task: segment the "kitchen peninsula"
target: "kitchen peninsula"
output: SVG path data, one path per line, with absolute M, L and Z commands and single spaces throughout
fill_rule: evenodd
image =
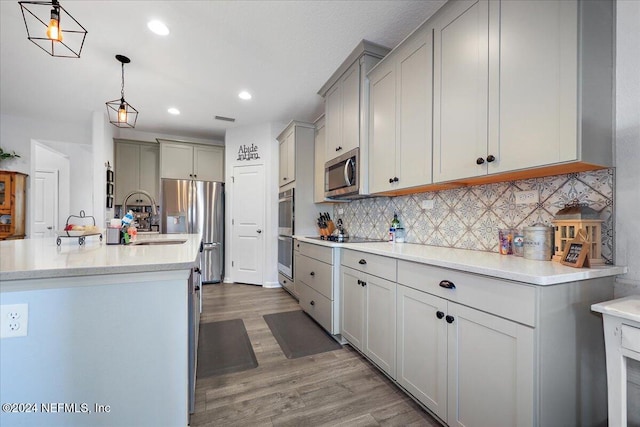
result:
M 0 367 L 3 377 L 1 395 L 3 404 L 18 404 L 15 411 L 3 411 L 0 415 L 1 425 L 140 425 L 188 425 L 189 291 L 191 272 L 198 259 L 200 242 L 198 235 L 156 235 L 153 239 L 184 240 L 182 244 L 128 245 L 108 245 L 88 236 L 84 245 L 78 245 L 77 239 L 64 239 L 59 247 L 53 239 L 32 239 L 0 242 L 0 297 L 2 305 L 27 304 L 27 317 L 20 320 L 26 336 L 3 338 L 0 348 Z

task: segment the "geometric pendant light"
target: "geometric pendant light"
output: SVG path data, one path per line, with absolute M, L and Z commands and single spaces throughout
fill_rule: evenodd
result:
M 130 59 L 128 57 L 121 55 L 115 55 L 116 59 L 122 64 L 122 76 L 121 97 L 112 101 L 106 102 L 106 105 L 110 123 L 121 128 L 134 128 L 137 120 L 138 112 L 135 108 L 125 101 L 124 94 L 124 63 L 130 63 Z
M 79 58 L 88 31 L 61 6 L 57 0 L 47 1 L 19 1 L 27 33 L 28 39 L 50 55 L 56 57 Z

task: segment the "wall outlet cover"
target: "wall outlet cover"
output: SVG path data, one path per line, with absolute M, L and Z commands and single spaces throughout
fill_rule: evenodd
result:
M 539 194 L 537 190 L 530 190 L 528 191 L 519 191 L 514 193 L 515 197 L 515 204 L 524 204 L 539 203 Z
M 28 328 L 28 304 L 7 304 L 5 305 L 0 305 L 0 338 L 5 338 L 27 336 Z
M 430 199 L 426 200 L 423 200 L 421 203 L 421 208 L 424 210 L 429 210 L 434 209 L 435 201 L 436 200 Z

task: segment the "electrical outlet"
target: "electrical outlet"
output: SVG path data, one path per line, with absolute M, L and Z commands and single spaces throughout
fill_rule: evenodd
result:
M 430 200 L 423 200 L 421 203 L 421 208 L 424 210 L 430 210 L 434 209 L 435 201 L 432 199 L 428 199 Z
M 528 191 L 523 191 L 515 192 L 515 204 L 528 204 L 535 203 L 539 202 L 539 194 L 537 190 L 532 190 Z
M 345 211 L 341 208 L 338 208 L 338 215 L 342 215 L 344 212 Z
M 12 304 L 8 305 L 0 305 L 0 338 L 27 336 L 28 328 L 28 304 Z

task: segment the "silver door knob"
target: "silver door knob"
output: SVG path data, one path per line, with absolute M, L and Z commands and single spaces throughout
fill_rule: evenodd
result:
M 262 233 L 262 231 L 263 230 L 260 229 L 256 230 L 258 234 Z

